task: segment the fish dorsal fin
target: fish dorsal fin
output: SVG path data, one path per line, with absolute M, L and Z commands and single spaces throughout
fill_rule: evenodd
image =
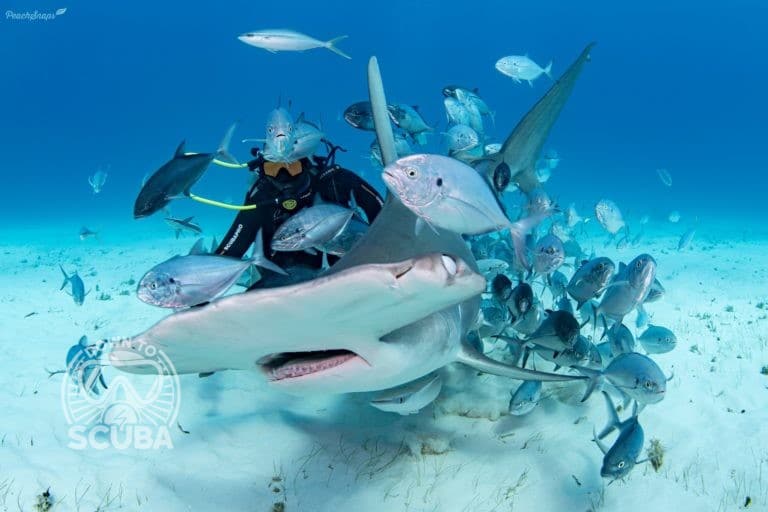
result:
M 184 156 L 185 152 L 185 140 L 182 140 L 178 147 L 177 148 L 174 157 L 177 158 Z
M 417 105 L 412 105 L 411 107 L 416 111 L 418 112 L 419 110 L 419 106 Z
M 191 255 L 201 255 L 206 254 L 205 248 L 204 245 L 204 240 L 203 238 L 199 238 L 195 243 L 190 250 L 188 254 Z
M 626 264 L 622 262 L 620 262 L 619 265 L 619 273 L 620 273 L 624 272 L 626 268 Z
M 305 113 L 303 112 L 301 112 L 297 119 L 296 118 L 295 124 L 304 123 L 306 123 L 305 117 Z

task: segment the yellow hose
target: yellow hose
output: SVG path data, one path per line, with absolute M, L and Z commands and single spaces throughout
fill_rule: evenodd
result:
M 190 199 L 192 199 L 201 203 L 209 205 L 237 211 L 252 210 L 257 208 L 257 205 L 235 205 L 221 202 L 209 199 L 195 195 L 190 192 L 189 195 Z

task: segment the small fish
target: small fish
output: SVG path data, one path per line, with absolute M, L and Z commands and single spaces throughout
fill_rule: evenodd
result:
M 161 210 L 172 200 L 180 197 L 189 196 L 191 187 L 200 179 L 212 161 L 218 157 L 230 162 L 238 162 L 229 153 L 227 148 L 236 125 L 231 125 L 216 153 L 186 153 L 184 140 L 178 147 L 172 159 L 161 167 L 144 182 L 134 204 L 134 218 L 142 218 L 153 214 Z
M 586 401 L 595 389 L 601 386 L 605 380 L 642 405 L 652 404 L 660 402 L 665 397 L 667 378 L 655 362 L 647 356 L 633 352 L 619 355 L 602 371 L 587 370 L 583 368 L 579 368 L 580 373 L 590 376 L 590 381 L 582 401 Z
M 616 203 L 607 199 L 603 199 L 596 204 L 595 209 L 596 218 L 606 231 L 612 235 L 614 235 L 625 226 L 625 223 L 620 210 Z
M 106 341 L 102 340 L 95 344 L 89 344 L 86 336 L 82 336 L 77 344 L 73 345 L 68 351 L 66 359 L 67 372 L 79 391 L 83 391 L 94 398 L 100 395 L 102 391 L 107 389 L 107 385 L 101 370 L 102 365 L 99 360 L 104 349 Z
M 108 173 L 100 168 L 92 175 L 88 178 L 88 182 L 92 188 L 94 194 L 100 193 L 104 186 L 107 180 Z M 109 170 L 109 165 L 106 169 Z
M 463 104 L 471 102 L 476 106 L 480 114 L 484 116 L 490 116 L 492 119 L 494 114 L 489 108 L 479 95 L 479 91 L 477 88 L 469 90 L 470 89 L 453 85 L 444 87 L 442 91 L 445 97 L 453 97 L 459 100 Z
M 512 78 L 517 84 L 523 80 L 528 81 L 529 85 L 533 86 L 533 81 L 543 74 L 547 75 L 551 79 L 552 61 L 544 68 L 541 67 L 526 55 L 524 56 L 509 56 L 503 57 L 496 62 L 495 66 L 497 70 L 503 74 Z
M 269 29 L 267 30 L 253 31 L 238 36 L 239 40 L 249 45 L 267 50 L 272 53 L 280 51 L 301 51 L 318 48 L 325 48 L 347 59 L 351 59 L 351 57 L 336 47 L 337 42 L 349 37 L 345 35 L 340 36 L 327 41 L 322 41 L 296 31 L 285 29 Z
M 319 249 L 325 253 L 338 256 L 342 256 L 348 252 L 366 233 L 369 226 L 365 223 L 358 220 L 353 217 L 343 230 L 331 240 L 321 245 Z
M 305 208 L 290 217 L 277 228 L 271 242 L 271 250 L 276 251 L 296 251 L 313 250 L 333 239 L 343 231 L 354 215 L 352 210 L 335 204 L 318 201 L 318 197 L 313 206 Z
M 83 226 L 80 230 L 79 235 L 80 240 L 85 240 L 89 238 L 98 238 L 98 233 L 87 228 L 87 227 Z
M 395 388 L 381 392 L 370 403 L 371 406 L 386 412 L 393 412 L 402 415 L 408 415 L 415 414 L 435 400 L 439 394 L 442 388 L 442 377 L 437 373 L 433 373 L 417 380 Z
M 649 324 L 647 329 L 638 337 L 638 340 L 648 354 L 662 354 L 672 351 L 676 347 L 677 339 L 674 333 L 670 330 L 664 327 Z
M 284 270 L 268 260 L 263 253 L 263 237 L 260 229 L 256 237 L 252 258 L 241 260 L 224 256 L 191 254 L 183 256 L 175 256 L 155 266 L 142 277 L 137 286 L 137 297 L 145 303 L 160 307 L 171 308 L 190 307 L 208 302 L 227 290 L 235 283 L 243 272 L 253 265 L 256 265 L 281 274 L 285 274 Z
M 549 349 L 544 349 L 537 347 L 533 349 L 537 354 L 547 360 L 556 364 L 555 370 L 564 367 L 568 368 L 588 364 L 588 360 L 592 352 L 591 348 L 592 344 L 586 337 L 579 335 L 572 347 L 557 351 L 553 351 Z
M 547 284 L 554 300 L 565 295 L 569 280 L 562 272 L 555 270 L 547 275 Z
M 565 257 L 563 243 L 557 236 L 549 234 L 544 236 L 537 241 L 533 251 L 533 270 L 538 274 L 548 274 L 558 269 L 564 263 Z
M 64 277 L 64 280 L 60 288 L 60 291 L 64 289 L 69 283 L 71 286 L 71 292 L 66 292 L 71 295 L 76 305 L 81 305 L 84 303 L 84 299 L 88 292 L 86 293 L 84 288 L 84 284 L 77 271 L 69 277 L 61 265 L 60 264 L 61 271 Z
M 480 234 L 509 228 L 516 256 L 526 268 L 530 268 L 525 251 L 524 236 L 543 220 L 551 215 L 551 211 L 541 212 L 512 223 L 504 214 L 493 192 L 481 175 L 464 163 L 442 155 L 417 154 L 401 158 L 384 168 L 382 176 L 388 188 L 404 205 L 418 216 L 416 227 L 417 233 L 425 224 L 462 234 Z
M 595 434 L 593 439 L 604 455 L 600 474 L 604 478 L 609 478 L 613 481 L 623 478 L 628 475 L 635 465 L 642 461 L 637 460 L 641 453 L 644 442 L 644 432 L 639 423 L 636 409 L 630 418 L 621 423 L 617 414 L 615 406 L 607 393 L 603 392 L 606 402 L 610 421 L 608 425 L 599 435 Z M 619 434 L 610 449 L 600 441 L 615 429 L 619 429 Z
M 535 174 L 537 178 L 540 183 L 545 183 L 550 180 L 551 174 L 551 168 L 547 166 L 542 167 L 537 167 L 535 170 Z
M 649 222 L 650 218 L 650 216 L 648 215 L 644 215 L 640 218 L 639 223 L 641 226 L 645 225 Z
M 669 222 L 674 223 L 675 223 L 679 222 L 681 218 L 681 214 L 677 211 L 675 210 L 670 213 L 668 217 Z
M 543 158 L 543 159 L 547 166 L 551 169 L 555 169 L 559 164 L 560 158 L 556 150 L 551 149 L 547 150 Z
M 502 144 L 498 143 L 489 143 L 491 144 L 486 144 L 484 148 L 485 155 L 489 156 L 497 153 L 501 150 Z M 507 168 L 509 168 L 508 166 L 507 164 Z
M 508 189 L 510 185 L 512 176 L 511 171 L 509 165 L 503 162 L 494 169 L 492 180 L 494 188 L 497 192 L 502 192 Z
M 690 245 L 696 233 L 695 229 L 691 228 L 684 233 L 679 240 L 677 250 L 680 251 L 687 249 Z
M 648 295 L 655 278 L 657 265 L 653 257 L 647 254 L 642 254 L 631 261 L 629 265 L 620 264 L 619 271 L 608 286 L 599 305 L 595 310 L 595 318 L 601 315 L 615 321 L 620 322 L 624 316 L 644 302 Z
M 530 285 L 524 282 L 521 282 L 513 288 L 507 300 L 507 307 L 511 317 L 511 321 L 513 324 L 528 313 L 534 306 L 534 300 L 533 291 Z
M 526 341 L 548 349 L 559 352 L 573 347 L 577 340 L 579 335 L 579 324 L 573 315 L 565 311 L 558 311 L 546 310 L 547 315 L 535 332 L 528 337 Z
M 193 222 L 193 216 L 182 219 L 171 217 L 166 217 L 165 220 L 166 224 L 172 228 L 175 232 L 175 236 L 177 240 L 182 232 L 188 232 L 194 235 L 198 235 L 202 233 L 201 227 Z
M 603 257 L 599 257 L 588 261 L 583 261 L 581 266 L 574 274 L 567 286 L 566 291 L 573 299 L 577 301 L 577 309 L 581 309 L 582 305 L 591 299 L 598 297 L 604 290 L 613 275 L 615 269 L 615 265 L 609 258 Z
M 672 186 L 672 178 L 670 174 L 667 170 L 663 168 L 660 168 L 656 170 L 656 171 L 661 181 L 665 186 L 670 187 Z
M 425 133 L 433 130 L 424 120 L 415 107 L 404 104 L 394 104 L 392 105 L 387 105 L 387 109 L 392 122 L 406 132 L 420 145 L 426 144 L 426 138 Z
M 647 298 L 643 302 L 643 304 L 656 302 L 662 298 L 666 294 L 666 290 L 658 279 L 659 278 L 654 278 L 653 282 L 650 287 Z
M 285 108 L 279 107 L 270 112 L 266 126 L 266 136 L 263 154 L 265 159 L 274 162 L 288 162 L 296 142 L 295 126 L 291 115 Z
M 395 151 L 398 157 L 398 158 L 408 156 L 414 153 L 407 139 L 401 133 L 396 133 L 394 136 Z M 370 155 L 371 161 L 376 163 L 379 168 L 383 168 L 383 161 L 380 148 L 377 139 L 374 139 L 370 146 Z
M 349 105 L 344 111 L 343 116 L 346 122 L 355 128 L 366 131 L 375 131 L 375 128 L 372 109 L 369 101 L 361 101 Z
M 491 292 L 494 298 L 501 304 L 505 304 L 511 296 L 513 287 L 510 279 L 504 273 L 497 273 L 491 281 Z
M 541 399 L 542 393 L 542 382 L 534 380 L 523 381 L 512 395 L 508 409 L 510 415 L 519 416 L 525 415 L 531 412 L 538 404 Z
M 623 323 L 617 322 L 606 332 L 610 345 L 612 355 L 615 357 L 621 354 L 630 353 L 635 351 L 635 339 L 632 333 Z
M 472 122 L 470 113 L 464 105 L 459 100 L 452 96 L 444 98 L 444 106 L 449 124 L 458 125 L 464 125 L 469 126 Z
M 466 109 L 469 115 L 469 126 L 479 134 L 484 134 L 484 128 L 482 118 L 482 114 L 477 99 L 482 105 L 486 105 L 476 96 L 471 96 L 463 90 L 459 89 L 456 96 L 459 101 Z M 487 110 L 487 106 L 485 106 L 486 112 Z
M 453 125 L 445 134 L 447 144 L 449 151 L 465 151 L 473 149 L 479 146 L 480 140 L 476 131 L 471 127 L 464 125 Z
M 293 162 L 311 156 L 324 138 L 324 133 L 320 130 L 318 126 L 305 120 L 303 112 L 296 121 L 294 129 L 294 144 L 293 148 L 286 161 Z
M 477 263 L 480 273 L 487 275 L 493 275 L 501 273 L 505 271 L 509 268 L 509 264 L 505 261 L 498 259 L 489 258 L 487 259 L 478 260 Z

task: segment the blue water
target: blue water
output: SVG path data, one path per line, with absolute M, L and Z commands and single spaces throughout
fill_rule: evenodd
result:
M 514 83 L 493 68 L 502 55 L 527 53 L 543 66 L 552 58 L 557 77 L 590 40 L 599 42 L 546 146 L 557 150 L 563 159 L 547 188 L 564 204 L 574 201 L 587 211 L 602 196 L 639 215 L 653 204 L 665 212 L 676 208 L 688 218 L 755 213 L 762 201 L 768 157 L 764 147 L 768 72 L 760 64 L 768 50 L 768 42 L 762 33 L 768 14 L 765 2 L 740 0 L 724 6 L 695 2 L 646 2 L 631 6 L 610 2 L 386 2 L 386 6 L 335 0 L 328 2 L 228 2 L 222 6 L 182 2 L 113 4 L 98 2 L 15 4 L 7 9 L 51 11 L 66 6 L 68 12 L 54 20 L 31 22 L 0 18 L 0 53 L 6 72 L 0 86 L 3 107 L 0 128 L 5 183 L 1 214 L 33 225 L 67 217 L 76 224 L 112 217 L 130 221 L 132 203 L 143 176 L 166 161 L 183 138 L 192 151 L 212 151 L 232 120 L 243 120 L 236 138 L 261 136 L 266 115 L 279 101 L 321 123 L 330 137 L 350 150 L 341 160 L 346 166 L 372 177 L 374 173 L 365 155 L 372 137 L 349 127 L 339 116 L 348 103 L 366 98 L 365 69 L 368 56 L 378 55 L 389 99 L 419 105 L 426 120 L 445 130 L 441 87 L 451 82 L 477 87 L 496 114 L 495 138 L 502 140 L 524 112 L 545 92 L 551 82 L 543 76 L 533 87 Z M 237 41 L 237 34 L 265 27 L 291 27 L 323 39 L 349 34 L 339 46 L 353 56 L 351 62 L 323 49 L 274 55 Z M 213 168 L 195 190 L 200 194 L 240 201 L 246 180 L 236 172 Z M 112 169 L 103 194 L 92 196 L 86 177 L 108 163 Z M 174 205 L 174 214 L 212 215 L 208 208 L 187 202 Z M 675 180 L 671 190 L 664 187 L 654 172 L 657 167 L 667 167 Z M 248 147 L 235 142 L 232 152 L 246 159 Z M 428 150 L 439 151 L 440 136 L 432 136 Z

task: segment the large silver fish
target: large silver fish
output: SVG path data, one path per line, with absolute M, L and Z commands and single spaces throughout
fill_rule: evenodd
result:
M 151 305 L 168 308 L 182 308 L 201 304 L 210 301 L 226 291 L 236 282 L 243 272 L 253 264 L 280 273 L 285 273 L 281 268 L 267 260 L 263 253 L 263 242 L 260 230 L 255 241 L 253 256 L 246 260 L 208 254 L 191 254 L 184 256 L 176 256 L 159 264 L 146 273 L 138 283 L 137 295 L 140 300 Z

